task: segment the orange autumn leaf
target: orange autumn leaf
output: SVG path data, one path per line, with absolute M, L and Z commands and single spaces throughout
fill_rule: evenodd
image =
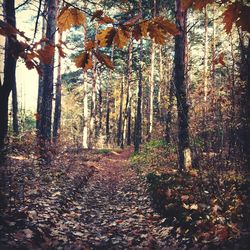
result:
M 106 55 L 101 53 L 98 51 L 97 52 L 96 50 L 95 55 L 100 62 L 101 63 L 107 66 L 108 68 L 113 69 L 114 69 L 114 66 L 109 56 Z
M 118 48 L 123 48 L 127 43 L 130 37 L 130 32 L 125 29 L 118 29 L 114 37 L 114 43 L 116 44 Z
M 156 26 L 157 24 L 157 27 L 161 29 L 165 32 L 169 33 L 174 36 L 178 35 L 179 33 L 179 31 L 174 23 L 172 23 L 162 17 L 155 17 L 157 18 L 153 19 L 153 22 Z
M 48 44 L 42 49 L 40 49 L 36 51 L 39 56 L 39 58 L 43 63 L 47 64 L 51 64 L 53 60 L 55 51 L 55 47 L 52 45 Z
M 84 13 L 79 10 L 75 8 L 72 8 L 64 7 L 60 13 L 58 17 L 58 23 L 57 23 L 59 31 L 62 32 L 66 30 L 71 28 L 73 26 L 78 26 L 84 24 L 86 21 L 86 17 Z
M 136 25 L 133 30 L 132 33 L 134 38 L 138 41 L 140 39 L 142 38 L 140 37 L 146 37 L 148 32 L 149 21 L 145 20 L 143 20 L 143 21 Z
M 95 48 L 95 40 L 87 40 L 85 43 L 85 50 L 87 51 L 91 50 Z
M 115 36 L 117 31 L 116 30 L 116 29 L 112 27 L 109 27 L 103 30 L 99 33 L 96 36 L 96 40 L 97 40 L 100 47 L 102 47 L 111 46 L 111 45 L 113 42 L 114 36 Z
M 81 68 L 83 68 L 86 72 L 89 69 L 91 69 L 93 65 L 92 60 L 90 53 L 86 52 L 83 53 L 77 56 L 74 60 L 76 67 Z
M 153 39 L 155 43 L 160 44 L 164 44 L 166 39 L 166 36 L 162 29 L 160 29 L 156 26 L 154 25 L 150 25 L 148 31 L 149 31 L 149 35 L 151 39 Z
M 193 8 L 197 10 L 201 10 L 208 4 L 210 4 L 214 2 L 214 0 L 195 0 L 193 6 Z
M 201 10 L 208 4 L 210 4 L 214 2 L 216 0 L 182 0 L 181 3 L 182 8 L 183 10 L 187 10 L 188 8 L 193 7 L 193 9 L 197 10 Z

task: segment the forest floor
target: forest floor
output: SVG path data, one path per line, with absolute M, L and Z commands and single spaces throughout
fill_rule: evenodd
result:
M 22 147 L 13 149 L 2 169 L 1 182 L 6 184 L 1 187 L 3 200 L 7 205 L 8 209 L 0 215 L 0 249 L 127 249 L 175 249 L 174 240 L 168 238 L 170 231 L 168 227 L 162 225 L 164 221 L 152 208 L 150 198 L 147 192 L 147 184 L 145 180 L 140 178 L 129 165 L 129 157 L 134 149 L 129 148 L 121 152 L 111 151 L 107 153 L 103 152 L 64 148 L 49 165 L 40 164 L 32 153 L 22 151 Z
M 75 147 L 66 142 L 62 142 L 48 150 L 47 154 L 51 161 L 46 163 L 39 159 L 39 147 L 31 134 L 18 141 L 12 143 L 6 160 L 0 168 L 0 250 L 27 249 L 179 249 L 249 249 L 250 239 L 249 221 L 250 209 L 249 199 L 250 195 L 250 179 L 246 172 L 238 171 L 232 168 L 226 171 L 221 169 L 221 160 L 212 154 L 200 160 L 200 169 L 195 169 L 189 173 L 179 173 L 176 166 L 177 156 L 174 148 L 170 145 L 166 145 L 161 141 L 152 141 L 143 146 L 140 154 L 134 155 L 132 146 L 122 150 L 103 149 L 86 150 Z M 220 166 L 216 171 L 216 164 Z M 213 168 L 208 167 L 212 164 Z

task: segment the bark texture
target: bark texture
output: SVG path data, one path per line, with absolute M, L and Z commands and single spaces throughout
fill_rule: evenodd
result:
M 186 47 L 185 49 L 186 23 L 186 11 L 183 11 L 181 7 L 181 0 L 176 0 L 176 24 L 180 32 L 175 38 L 175 46 L 174 69 L 174 81 L 176 89 L 176 93 L 178 116 L 178 157 L 179 169 L 182 171 L 188 171 L 191 167 L 191 154 L 189 142 L 188 115 L 188 111 L 187 96 L 186 90 L 187 90 L 185 79 L 185 53 Z

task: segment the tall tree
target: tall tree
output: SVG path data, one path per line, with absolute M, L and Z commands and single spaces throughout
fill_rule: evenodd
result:
M 155 67 L 155 53 L 156 45 L 154 41 L 155 40 L 152 40 L 151 55 L 151 65 L 150 82 L 150 89 L 149 114 L 149 131 L 148 138 L 150 141 L 152 134 L 153 127 L 154 111 L 154 89 L 155 81 L 154 83 Z M 157 16 L 156 15 L 156 0 L 153 0 L 153 17 Z
M 59 52 L 58 53 L 58 63 L 57 74 L 56 89 L 56 93 L 55 108 L 54 113 L 53 132 L 53 140 L 56 141 L 58 136 L 58 131 L 60 127 L 61 113 L 61 91 L 62 87 L 61 70 L 61 56 Z M 59 41 L 62 40 L 62 34 L 63 33 L 59 32 Z
M 176 0 L 176 25 L 179 30 L 179 34 L 175 38 L 175 45 L 174 68 L 174 81 L 176 89 L 176 93 L 178 118 L 178 157 L 179 169 L 182 171 L 187 171 L 191 166 L 191 153 L 189 139 L 188 116 L 188 109 L 186 88 L 185 73 L 185 52 L 186 48 L 185 47 L 186 43 L 185 42 L 186 38 L 185 37 L 187 33 L 186 28 L 187 15 L 187 11 L 182 8 L 181 4 L 181 0 Z
M 53 92 L 54 70 L 54 55 L 53 58 L 50 63 L 47 63 L 43 65 L 43 73 L 42 71 L 43 77 L 42 75 L 43 81 L 43 91 L 41 107 L 41 121 L 40 136 L 42 140 L 42 141 L 46 141 L 49 142 L 51 138 L 51 134 L 52 114 L 52 104 Z M 48 0 L 47 5 L 48 10 L 48 14 L 46 32 L 46 38 L 48 39 L 46 43 L 47 46 L 54 46 L 55 42 L 56 25 L 57 7 L 57 0 Z
M 16 76 L 16 63 L 17 47 L 15 42 L 17 36 L 12 34 L 6 38 L 5 50 L 4 67 L 4 77 L 3 82 L 0 86 L 0 152 L 4 147 L 4 142 L 7 135 L 8 129 L 8 105 L 9 95 L 15 84 Z M 16 28 L 15 7 L 15 0 L 4 0 L 3 4 L 4 12 L 5 19 L 7 23 Z

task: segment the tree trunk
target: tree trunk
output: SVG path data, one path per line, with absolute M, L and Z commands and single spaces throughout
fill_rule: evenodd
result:
M 88 138 L 89 133 L 88 122 L 89 116 L 88 99 L 88 89 L 87 76 L 85 72 L 83 74 L 84 93 L 83 102 L 84 102 L 83 107 L 83 134 L 82 139 L 83 137 L 82 146 L 82 147 L 87 149 L 89 146 L 89 136 Z
M 174 80 L 176 88 L 177 107 L 178 113 L 178 153 L 179 169 L 182 171 L 188 171 L 191 167 L 191 152 L 189 142 L 188 116 L 188 109 L 186 89 L 185 74 L 185 40 L 186 32 L 185 28 L 186 16 L 186 11 L 183 11 L 181 7 L 181 0 L 176 0 L 176 24 L 178 28 L 180 33 L 175 38 L 175 45 L 174 68 Z
M 43 77 L 42 75 L 43 81 L 43 92 L 41 106 L 41 123 L 40 136 L 42 140 L 43 141 L 50 142 L 51 138 L 51 132 L 52 104 L 53 92 L 54 70 L 54 57 L 51 63 L 52 64 L 44 64 L 43 69 Z M 56 22 L 57 4 L 57 0 L 49 0 L 48 3 L 48 18 L 46 32 L 46 38 L 48 39 L 47 44 L 55 45 Z
M 15 136 L 17 136 L 19 132 L 18 115 L 18 106 L 17 91 L 16 82 L 15 80 L 12 90 L 12 110 L 13 114 L 12 112 L 13 124 L 13 132 Z
M 132 74 L 133 71 L 132 66 L 132 61 L 133 57 L 132 53 L 133 49 L 133 40 L 131 40 L 129 45 L 128 52 L 128 78 L 127 95 L 126 105 L 127 119 L 127 145 L 131 145 L 131 97 L 132 99 L 131 94 Z
M 106 97 L 107 97 L 106 104 L 106 144 L 108 144 L 110 139 L 110 106 L 109 91 L 109 83 L 107 83 L 107 88 L 106 92 L 107 90 Z M 110 80 L 111 82 L 111 77 L 112 77 L 110 72 Z
M 120 95 L 119 113 L 118 123 L 117 136 L 117 145 L 120 146 L 122 145 L 122 127 L 123 111 L 123 103 L 124 87 L 125 77 L 123 74 L 123 78 L 121 82 Z
M 96 61 L 94 61 L 93 70 L 93 78 L 91 99 L 91 106 L 90 123 L 90 127 L 89 140 L 89 144 L 90 148 L 92 148 L 94 143 L 94 139 L 96 134 L 96 99 L 97 93 L 96 86 L 97 74 Z
M 13 35 L 6 38 L 5 50 L 4 69 L 4 75 L 3 84 L 0 84 L 0 151 L 3 150 L 4 146 L 5 139 L 7 135 L 8 129 L 8 101 L 9 95 L 15 83 L 16 79 L 16 50 L 17 47 L 15 43 L 15 38 L 17 38 Z M 4 11 L 6 22 L 16 28 L 15 7 L 15 0 L 5 0 L 3 4 Z M 0 155 L 1 158 L 1 152 Z
M 149 110 L 149 127 L 148 140 L 150 140 L 152 136 L 153 125 L 154 113 L 154 80 L 155 70 L 154 72 L 155 64 L 155 50 L 156 46 L 153 40 L 152 39 L 151 57 L 151 66 L 150 83 L 150 93 Z M 156 0 L 153 0 L 153 19 L 156 15 Z
M 246 158 L 246 165 L 249 169 L 250 167 L 250 37 L 248 41 L 247 56 L 247 76 L 246 85 L 245 98 L 245 102 L 244 106 L 246 107 L 243 107 L 245 116 L 244 118 L 245 121 L 244 128 L 246 135 L 244 138 L 244 151 Z
M 142 107 L 142 64 L 143 56 L 142 45 L 142 41 L 140 41 L 139 63 L 138 82 L 138 87 L 137 104 L 136 117 L 135 128 L 135 132 L 134 147 L 134 151 L 135 153 L 139 152 L 139 148 L 141 141 L 141 136 L 142 136 L 141 132 L 142 114 L 141 115 Z
M 43 94 L 43 75 L 41 74 L 39 75 L 38 86 L 38 91 L 37 106 L 36 123 L 37 134 L 38 138 L 40 136 L 41 124 L 41 109 Z M 44 15 L 42 18 L 42 32 L 41 36 L 43 39 L 46 35 L 46 21 Z M 46 12 L 47 6 L 45 2 L 44 4 L 43 10 L 45 14 L 45 10 Z M 44 68 L 44 65 L 41 61 L 40 63 L 40 67 L 43 68 Z M 45 44 L 46 43 L 42 43 L 41 47 L 44 48 Z
M 58 138 L 58 130 L 60 129 L 61 113 L 61 92 L 62 88 L 61 71 L 61 57 L 59 52 L 58 55 L 58 63 L 57 74 L 56 93 L 55 107 L 54 114 L 53 133 L 53 138 L 54 142 L 56 142 Z M 59 40 L 62 40 L 62 34 L 60 31 L 59 36 Z

